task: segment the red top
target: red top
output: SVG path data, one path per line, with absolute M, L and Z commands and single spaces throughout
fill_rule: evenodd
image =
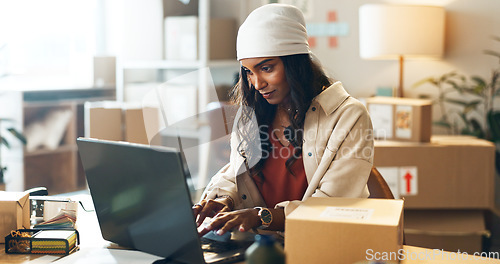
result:
M 272 208 L 278 203 L 284 201 L 301 200 L 304 194 L 308 184 L 304 169 L 302 156 L 295 160 L 291 167 L 294 174 L 292 175 L 286 167 L 285 163 L 294 153 L 294 148 L 291 143 L 288 147 L 283 146 L 276 136 L 272 133 L 270 133 L 270 142 L 272 146 L 272 150 L 264 164 L 262 172 L 264 176 L 264 180 L 258 175 L 252 176 L 268 208 Z

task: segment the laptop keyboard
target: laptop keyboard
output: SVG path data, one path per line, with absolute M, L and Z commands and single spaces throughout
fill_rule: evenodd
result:
M 249 247 L 253 242 L 254 241 L 239 241 L 231 240 L 226 242 L 218 241 L 213 240 L 202 237 L 200 238 L 202 249 L 206 252 L 221 253 L 240 249 Z

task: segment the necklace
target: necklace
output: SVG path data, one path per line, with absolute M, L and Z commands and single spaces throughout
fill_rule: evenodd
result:
M 288 113 L 286 109 L 278 106 L 276 114 L 277 115 L 274 122 L 274 128 L 272 132 L 273 136 L 279 141 L 281 145 L 287 147 L 290 143 L 289 139 L 286 134 L 290 126 L 290 122 L 288 119 Z
M 288 106 L 286 107 L 280 104 L 279 103 L 278 108 L 283 110 L 287 112 L 288 113 L 290 113 L 292 109 L 290 108 L 292 107 Z
M 281 125 L 281 127 L 285 128 L 288 127 L 290 122 L 285 119 L 284 119 L 283 115 L 288 116 L 289 112 L 290 114 L 291 109 L 286 109 L 280 106 L 279 106 L 277 114 L 279 117 Z M 281 109 L 282 111 L 279 110 Z

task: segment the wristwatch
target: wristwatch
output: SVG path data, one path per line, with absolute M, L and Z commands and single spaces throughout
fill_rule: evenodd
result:
M 260 218 L 261 222 L 261 226 L 257 227 L 260 229 L 264 229 L 268 228 L 271 223 L 273 219 L 272 213 L 271 212 L 268 208 L 256 207 L 254 208 L 259 210 L 258 215 Z

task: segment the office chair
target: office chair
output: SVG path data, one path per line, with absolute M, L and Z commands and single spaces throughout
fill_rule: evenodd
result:
M 375 198 L 394 199 L 394 197 L 388 185 L 385 180 L 380 173 L 375 167 L 372 167 L 367 184 L 370 194 L 369 198 Z
M 378 170 L 374 167 L 372 167 L 367 184 L 370 194 L 369 198 L 395 199 L 387 183 L 383 177 Z M 403 232 L 403 242 L 402 240 L 403 245 L 406 245 L 406 241 L 404 231 Z

